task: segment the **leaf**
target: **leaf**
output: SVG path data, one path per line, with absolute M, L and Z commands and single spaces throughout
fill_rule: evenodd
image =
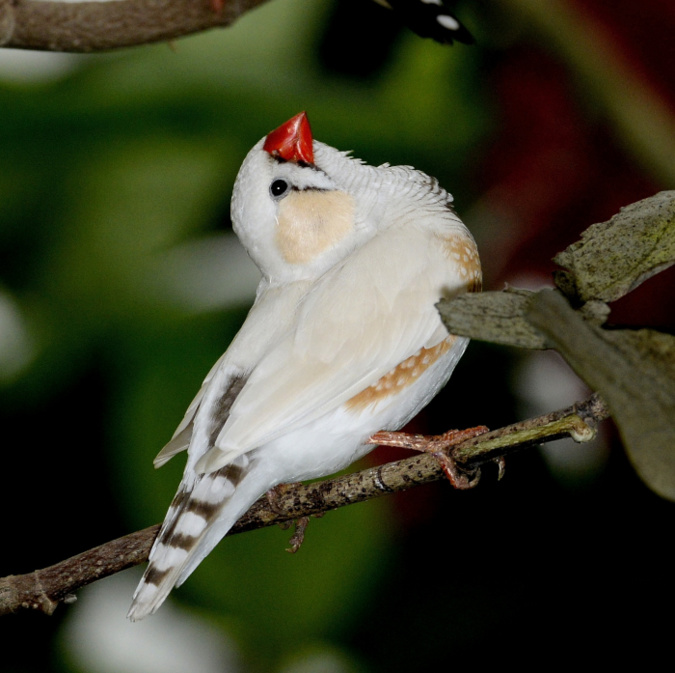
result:
M 608 221 L 592 225 L 583 232 L 581 239 L 556 256 L 553 261 L 568 271 L 557 271 L 554 275 L 555 283 L 564 294 L 580 303 L 595 299 L 610 302 L 622 297 L 650 277 L 665 269 L 675 262 L 675 191 L 665 191 L 625 207 Z
M 454 298 L 440 301 L 437 306 L 445 325 L 451 333 L 500 344 L 533 349 L 542 349 L 547 347 L 544 339 L 524 318 L 532 292 L 525 290 L 511 290 L 503 291 L 465 294 Z
M 527 318 L 546 340 L 548 346 L 556 349 L 584 381 L 604 398 L 618 427 L 631 462 L 645 483 L 658 494 L 675 501 L 675 337 L 650 330 L 607 330 L 586 321 L 571 308 L 563 296 L 557 291 L 544 290 L 533 295 L 530 302 Z

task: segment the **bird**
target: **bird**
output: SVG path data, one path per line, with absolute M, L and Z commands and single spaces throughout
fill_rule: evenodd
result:
M 150 552 L 148 566 L 134 594 L 128 616 L 133 622 L 155 612 L 175 586 L 180 586 L 255 500 L 281 485 L 334 474 L 370 452 L 378 432 L 400 429 L 445 386 L 469 339 L 449 334 L 434 305 L 442 298 L 481 289 L 481 267 L 475 241 L 452 207 L 453 198 L 435 179 L 409 166 L 372 165 L 314 139 L 306 112 L 301 112 L 260 140 L 246 156 L 235 180 L 231 202 L 233 229 L 262 274 L 255 301 L 239 332 L 208 374 L 171 439 L 154 460 L 156 468 L 187 449 L 185 472 Z
M 441 44 L 451 45 L 455 41 L 469 45 L 476 42 L 469 31 L 459 20 L 444 0 L 373 0 L 378 4 L 393 11 L 407 27 L 421 37 L 430 38 Z

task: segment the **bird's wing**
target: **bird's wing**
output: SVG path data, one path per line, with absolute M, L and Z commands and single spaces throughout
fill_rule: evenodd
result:
M 208 472 L 220 468 L 235 458 L 321 416 L 370 386 L 421 348 L 434 346 L 448 336 L 434 305 L 441 296 L 462 291 L 468 284 L 434 237 L 408 227 L 382 233 L 351 255 L 345 263 L 327 273 L 306 297 L 298 311 L 295 328 L 276 344 L 252 371 L 213 447 L 197 464 L 196 470 Z
M 207 421 L 209 435 L 214 425 L 222 426 L 249 373 L 274 343 L 282 339 L 282 335 L 288 331 L 288 324 L 302 296 L 306 293 L 308 284 L 299 282 L 281 289 L 268 290 L 262 281 L 255 303 L 251 309 L 244 324 L 226 351 L 211 368 L 171 439 L 154 459 L 154 467 L 160 467 L 183 450 L 190 448 L 190 464 L 196 462 L 209 447 L 200 442 L 191 445 L 195 424 L 199 425 L 198 415 Z

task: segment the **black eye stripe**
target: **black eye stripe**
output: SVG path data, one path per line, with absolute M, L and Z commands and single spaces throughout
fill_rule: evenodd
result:
M 311 191 L 318 192 L 325 192 L 330 190 L 325 188 L 310 186 L 300 188 L 287 182 L 285 179 L 279 178 L 272 181 L 269 190 L 273 198 L 278 199 L 286 195 L 289 191 L 300 192 L 307 192 Z

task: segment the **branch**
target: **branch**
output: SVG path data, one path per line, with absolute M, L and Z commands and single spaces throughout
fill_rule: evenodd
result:
M 272 506 L 266 496 L 259 499 L 231 530 L 230 535 L 323 513 L 337 508 L 442 479 L 443 473 L 437 461 L 429 454 L 419 454 L 409 458 L 336 478 L 314 483 L 290 485 L 279 493 Z M 31 608 L 51 615 L 60 602 L 70 603 L 75 600 L 74 591 L 95 581 L 146 561 L 153 541 L 159 529 L 158 524 L 84 552 L 47 568 L 23 575 L 0 578 L 0 616 Z M 460 466 L 470 469 L 528 446 L 569 436 L 579 442 L 588 441 L 594 437 L 597 423 L 607 418 L 609 414 L 605 404 L 596 394 L 587 400 L 546 415 L 514 424 L 465 441 L 453 448 L 452 455 Z
M 0 46 L 27 49 L 78 53 L 97 52 L 173 39 L 213 28 L 229 26 L 241 15 L 267 1 L 260 0 L 116 0 L 105 2 L 65 2 L 34 0 L 0 0 Z

